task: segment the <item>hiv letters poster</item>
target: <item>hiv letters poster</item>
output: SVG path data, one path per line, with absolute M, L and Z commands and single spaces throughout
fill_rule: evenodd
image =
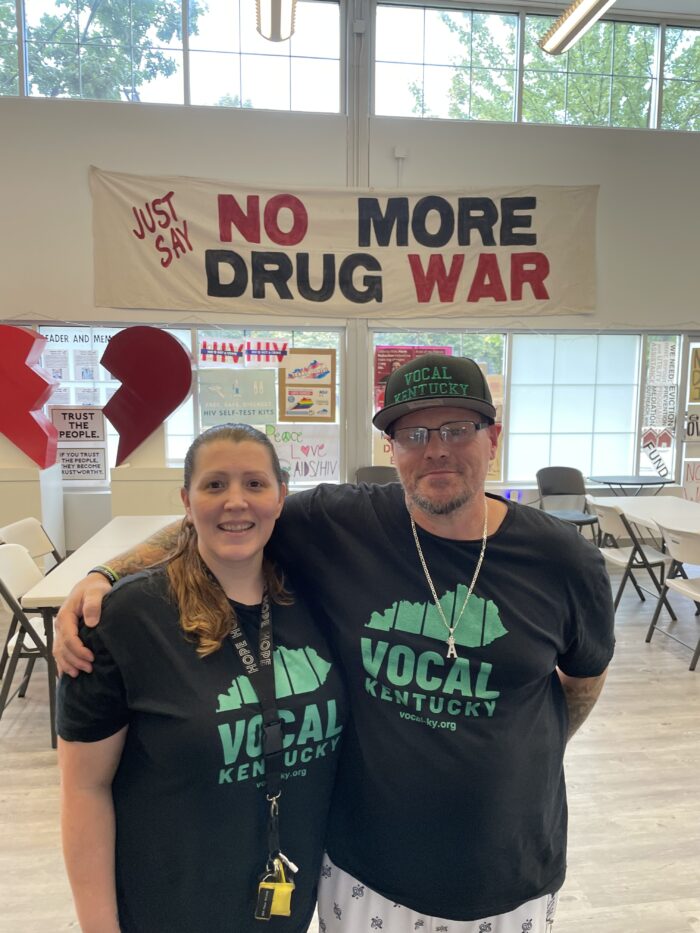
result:
M 461 318 L 472 316 L 582 314 L 596 310 L 595 251 L 597 186 L 531 186 L 443 190 L 274 188 L 179 176 L 144 176 L 106 172 L 92 167 L 90 177 L 93 206 L 95 301 L 100 307 L 183 310 L 304 317 Z

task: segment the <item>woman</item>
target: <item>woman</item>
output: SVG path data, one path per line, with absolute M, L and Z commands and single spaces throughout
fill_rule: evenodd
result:
M 186 511 L 177 551 L 162 567 L 121 580 L 106 602 L 103 625 L 83 633 L 95 655 L 94 675 L 60 680 L 58 716 L 64 854 L 83 933 L 238 933 L 261 928 L 255 914 L 270 916 L 270 929 L 292 933 L 306 931 L 312 915 L 326 819 L 345 711 L 340 678 L 320 629 L 297 594 L 290 596 L 279 571 L 263 555 L 286 494 L 277 454 L 265 435 L 246 425 L 224 425 L 208 430 L 195 440 L 186 455 L 182 496 Z

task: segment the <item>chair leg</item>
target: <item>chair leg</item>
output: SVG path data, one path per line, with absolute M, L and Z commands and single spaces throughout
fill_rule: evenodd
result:
M 0 679 L 2 679 L 9 657 L 8 645 L 10 641 L 14 636 L 17 630 L 18 624 L 18 619 L 14 614 L 12 619 L 7 635 L 0 660 Z
M 8 704 L 8 697 L 17 666 L 19 662 L 22 645 L 22 638 L 18 638 L 13 651 L 9 658 L 8 666 L 2 681 L 2 685 L 0 689 L 0 719 L 4 711 Z
M 694 653 L 691 662 L 689 669 L 691 671 L 695 671 L 698 661 L 700 657 L 700 639 L 699 639 Z
M 624 572 L 617 592 L 614 601 L 614 610 L 616 611 L 619 605 L 621 599 L 622 593 L 626 584 L 627 580 L 631 575 L 630 567 L 627 567 Z M 641 599 L 644 599 L 643 595 Z
M 666 601 L 666 595 L 668 591 L 668 587 L 664 584 L 662 591 L 659 596 L 655 610 L 645 639 L 646 643 L 650 642 L 652 638 L 654 630 L 657 624 L 662 607 Z
M 632 572 L 630 572 L 629 576 L 632 583 L 641 601 L 646 601 L 644 593 L 641 588 Z
M 18 692 L 18 697 L 25 697 L 28 686 L 34 667 L 36 661 L 36 657 L 31 657 L 28 661 L 24 676 Z
M 660 594 L 665 593 L 662 597 L 667 610 L 668 611 L 672 621 L 677 621 L 677 617 L 674 611 L 665 595 L 668 591 L 662 575 L 661 581 L 659 581 L 653 571 L 651 565 L 646 565 L 647 570 L 657 591 Z

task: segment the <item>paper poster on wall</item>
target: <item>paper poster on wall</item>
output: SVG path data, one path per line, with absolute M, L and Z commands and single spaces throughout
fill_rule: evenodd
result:
M 689 377 L 689 403 L 700 403 L 700 347 L 697 347 L 692 350 Z
M 645 427 L 674 431 L 677 403 L 677 343 L 669 341 L 650 341 L 647 368 L 647 381 L 645 390 L 642 423 Z
M 75 388 L 75 400 L 78 405 L 95 406 L 100 406 L 99 391 L 97 387 L 89 386 L 79 386 Z
M 291 483 L 318 482 L 331 482 L 340 480 L 339 432 L 337 426 L 311 425 L 295 425 L 291 427 L 285 424 L 267 424 L 264 430 L 275 446 L 281 465 L 289 474 Z
M 98 353 L 94 350 L 75 350 L 74 355 L 75 381 L 87 381 L 96 379 L 98 374 L 99 364 Z
M 58 386 L 53 391 L 50 398 L 52 404 L 64 406 L 70 406 L 72 399 L 72 392 L 69 386 Z
M 303 421 L 330 422 L 334 421 L 334 393 L 331 389 L 322 387 L 305 387 L 301 388 L 294 388 L 280 389 L 280 405 L 279 420 L 288 422 Z
M 74 443 L 105 442 L 105 423 L 102 409 L 90 407 L 58 407 L 52 404 L 49 408 L 49 414 L 52 422 L 58 431 L 58 443 L 70 442 Z
M 106 452 L 104 448 L 87 448 L 65 447 L 58 450 L 62 471 L 62 477 L 64 481 L 103 481 L 107 480 L 106 457 Z
M 46 348 L 42 355 L 42 362 L 43 368 L 49 372 L 52 378 L 61 382 L 69 381 L 71 378 L 69 364 L 69 352 L 65 349 L 50 349 Z
M 690 405 L 685 415 L 683 438 L 684 442 L 693 444 L 700 443 L 700 405 Z
M 199 356 L 200 364 L 205 365 L 225 364 L 239 368 L 254 366 L 263 366 L 267 368 L 277 368 L 283 364 L 288 354 L 288 342 L 281 340 L 260 339 L 253 337 L 249 337 L 244 340 L 229 338 L 224 332 L 221 336 L 211 336 L 201 337 L 199 343 Z
M 278 420 L 286 422 L 302 421 L 311 422 L 333 422 L 335 418 L 336 374 L 336 354 L 334 349 L 311 350 L 294 348 L 289 351 L 285 365 L 280 369 L 279 388 L 279 409 Z
M 683 484 L 684 494 L 687 499 L 700 502 L 700 460 L 689 460 L 684 464 L 683 477 Z
M 323 350 L 310 350 L 294 348 L 289 351 L 289 355 L 284 368 L 286 382 L 290 385 L 312 385 L 335 386 L 335 350 L 331 349 Z
M 54 376 L 64 381 L 88 381 L 109 379 L 110 376 L 99 363 L 99 359 L 110 340 L 122 328 L 75 327 L 56 327 L 48 326 L 40 326 L 40 331 L 47 341 L 42 357 L 42 366 L 50 372 L 62 372 L 61 376 Z
M 259 425 L 275 418 L 275 374 L 273 370 L 258 370 L 254 371 L 222 369 L 220 370 L 207 370 L 199 372 L 199 392 L 201 419 L 202 426 L 207 427 L 228 422 L 236 422 Z
M 372 454 L 372 465 L 395 466 L 390 443 L 379 431 L 373 429 L 372 440 L 373 449 Z

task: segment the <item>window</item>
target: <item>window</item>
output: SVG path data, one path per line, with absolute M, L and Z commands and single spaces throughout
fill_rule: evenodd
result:
M 287 43 L 271 43 L 257 33 L 253 0 L 40 0 L 23 0 L 26 23 L 24 42 L 27 60 L 26 93 L 33 96 L 81 98 L 182 104 L 186 101 L 201 105 L 340 112 L 340 5 L 332 0 L 299 0 L 297 8 L 297 31 Z M 17 0 L 0 0 L 0 94 L 19 94 L 18 46 L 16 20 Z M 188 23 L 189 52 L 183 40 L 183 9 Z M 189 61 L 189 85 L 185 87 L 185 55 Z
M 25 0 L 26 30 L 26 49 L 28 65 L 27 93 L 37 96 L 182 103 L 182 74 L 183 60 L 182 37 L 182 6 L 180 0 L 106 0 L 57 0 L 53 4 L 42 0 Z
M 556 18 L 537 14 L 507 14 L 496 11 L 443 9 L 385 3 L 377 6 L 375 56 L 375 114 L 393 116 L 500 121 L 516 121 L 516 101 L 520 96 L 521 121 L 532 123 L 667 129 L 700 130 L 700 29 L 601 19 L 569 52 L 554 57 L 542 51 L 537 44 Z M 518 70 L 518 34 L 522 22 L 523 66 Z M 663 77 L 662 118 L 658 117 L 660 73 Z M 663 69 L 658 49 L 665 48 Z
M 16 9 L 14 0 L 0 0 L 0 96 L 19 95 L 18 49 Z
M 556 57 L 543 52 L 537 43 L 554 21 L 553 17 L 528 16 L 526 20 L 524 62 L 522 116 L 524 122 L 556 123 L 597 126 L 650 127 L 656 81 L 654 73 L 658 27 L 649 25 L 600 21 L 568 52 Z
M 479 120 L 512 121 L 515 115 L 517 16 L 487 12 L 444 10 L 379 5 L 377 9 L 376 36 L 375 108 L 376 114 Z
M 675 27 L 667 27 L 665 34 L 665 50 L 663 74 L 662 128 L 700 131 L 700 29 L 690 29 Z
M 641 338 L 637 335 L 526 334 L 512 336 L 509 389 L 507 393 L 508 415 L 508 434 L 506 478 L 508 482 L 532 482 L 538 468 L 553 465 L 577 467 L 583 474 L 635 474 L 635 470 Z
M 254 3 L 250 0 L 209 0 L 205 6 L 190 5 L 190 92 L 192 104 L 301 111 L 340 112 L 340 12 L 338 3 L 298 2 L 295 33 L 287 42 L 275 43 L 264 39 L 256 31 Z

